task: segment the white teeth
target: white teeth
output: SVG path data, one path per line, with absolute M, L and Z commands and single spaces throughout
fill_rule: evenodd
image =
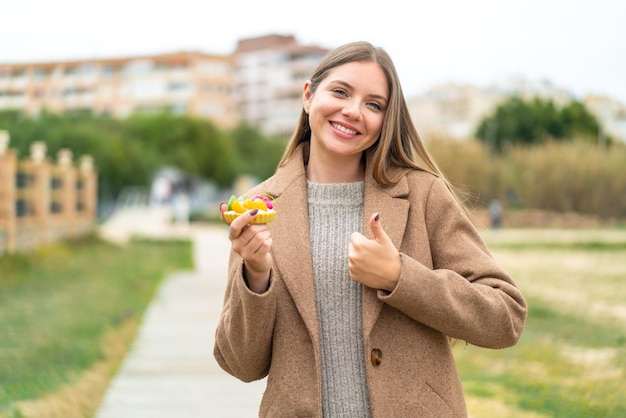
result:
M 358 132 L 347 128 L 341 125 L 333 123 L 332 125 L 334 128 L 339 130 L 345 133 L 352 135 L 356 135 Z

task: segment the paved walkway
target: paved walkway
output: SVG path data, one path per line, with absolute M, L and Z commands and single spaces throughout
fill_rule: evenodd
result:
M 258 416 L 258 409 L 265 381 L 244 383 L 222 371 L 213 358 L 214 335 L 222 304 L 227 275 L 227 263 L 230 244 L 225 227 L 216 226 L 190 230 L 194 243 L 195 271 L 177 273 L 165 279 L 147 311 L 141 328 L 131 349 L 113 380 L 95 418 L 246 418 Z

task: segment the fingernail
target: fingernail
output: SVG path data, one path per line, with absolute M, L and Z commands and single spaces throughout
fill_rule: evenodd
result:
M 249 213 L 251 216 L 255 216 L 258 212 L 258 209 L 252 209 L 254 210 L 250 210 Z
M 375 216 L 374 220 L 377 221 L 379 220 L 379 216 L 378 212 Z

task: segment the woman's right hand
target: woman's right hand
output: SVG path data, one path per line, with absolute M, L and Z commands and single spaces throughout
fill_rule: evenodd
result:
M 250 224 L 256 215 L 258 210 L 254 209 L 247 212 L 241 215 L 230 223 L 229 238 L 231 242 L 233 251 L 240 255 L 244 261 L 244 275 L 251 290 L 257 293 L 262 293 L 266 291 L 269 286 L 269 281 L 272 263 L 272 259 L 270 251 L 272 243 L 272 239 L 267 224 Z M 220 214 L 222 221 L 224 221 L 223 214 L 227 209 L 227 205 L 223 203 L 220 206 Z

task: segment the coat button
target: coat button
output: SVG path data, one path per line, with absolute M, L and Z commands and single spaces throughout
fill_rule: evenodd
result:
M 382 351 L 377 348 L 373 348 L 371 352 L 371 361 L 374 366 L 377 366 L 381 364 L 382 358 Z

